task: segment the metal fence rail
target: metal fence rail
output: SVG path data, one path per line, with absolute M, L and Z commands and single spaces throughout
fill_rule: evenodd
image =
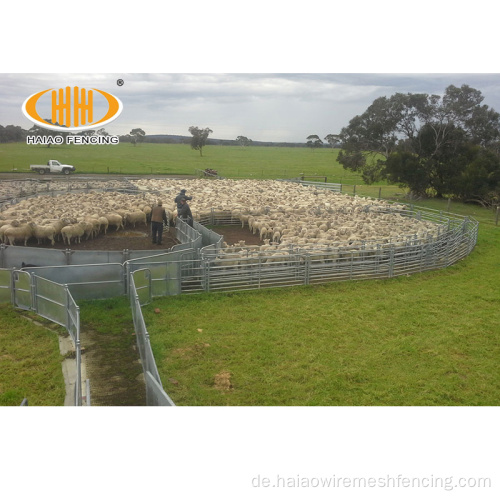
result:
M 143 317 L 141 307 L 141 303 L 136 286 L 136 277 L 142 289 L 144 288 L 144 273 L 147 274 L 147 270 L 138 270 L 131 273 L 131 279 L 129 296 L 137 342 L 144 373 L 146 386 L 146 397 L 147 405 L 152 406 L 175 406 L 173 402 L 163 389 L 157 367 L 151 347 L 150 340 Z
M 80 314 L 79 309 L 70 292 L 67 285 L 54 282 L 40 276 L 23 271 L 0 270 L 1 301 L 6 303 L 5 284 L 9 278 L 11 288 L 10 301 L 15 307 L 32 311 L 49 320 L 64 327 L 68 332 L 72 340 L 75 350 L 76 375 L 74 397 L 75 406 L 82 406 L 82 398 L 81 357 L 80 332 Z
M 110 263 L 108 264 L 91 264 L 60 266 L 31 267 L 25 269 L 28 273 L 48 279 L 50 277 L 52 281 L 61 284 L 67 285 L 71 293 L 72 297 L 76 300 L 101 299 L 114 297 L 126 294 L 126 284 L 124 270 L 124 265 L 117 263 Z
M 286 182 L 290 182 L 300 184 L 304 186 L 312 186 L 330 190 L 336 192 L 342 192 L 342 184 L 336 183 L 331 183 L 315 181 L 306 181 L 302 178 L 293 178 L 291 179 L 276 179 L 279 181 Z
M 477 238 L 478 223 L 468 218 L 451 218 L 439 212 L 432 212 L 425 213 L 419 210 L 418 217 L 427 217 L 434 220 L 438 229 L 436 237 L 429 234 L 421 236 L 409 235 L 403 239 L 391 239 L 367 241 L 357 245 L 333 244 L 328 247 L 306 248 L 290 245 L 286 248 L 279 247 L 274 251 L 261 252 L 258 246 L 240 247 L 238 254 L 226 253 L 220 248 L 209 246 L 201 249 L 199 277 L 201 283 L 200 290 L 211 291 L 247 290 L 261 288 L 312 284 L 333 281 L 387 278 L 446 267 L 463 258 L 474 248 Z M 416 216 L 414 210 L 403 210 L 403 214 L 409 217 Z M 183 276 L 183 282 L 192 284 L 192 274 L 189 281 Z M 194 287 L 186 288 L 190 291 L 196 291 Z

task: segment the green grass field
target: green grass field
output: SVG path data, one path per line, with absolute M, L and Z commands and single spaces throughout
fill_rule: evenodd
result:
M 361 183 L 360 176 L 344 170 L 336 160 L 338 151 L 329 149 L 312 150 L 303 148 L 216 146 L 205 146 L 202 157 L 188 145 L 157 144 L 145 143 L 135 146 L 130 143 L 123 143 L 116 145 L 91 146 L 59 145 L 50 147 L 20 143 L 0 144 L 0 172 L 27 172 L 30 164 L 44 164 L 50 159 L 56 159 L 61 162 L 74 165 L 78 173 L 153 174 L 182 174 L 193 175 L 195 171 L 208 168 L 217 170 L 220 175 L 231 178 L 245 178 L 268 179 L 297 177 L 301 174 L 326 177 L 328 182 L 340 182 L 350 184 Z
M 0 406 L 19 406 L 24 398 L 28 398 L 28 405 L 33 406 L 58 406 L 64 404 L 65 394 L 65 387 L 61 365 L 62 359 L 59 350 L 58 335 L 59 327 L 52 325 L 56 331 L 50 331 L 42 326 L 38 326 L 21 315 L 19 311 L 6 304 L 0 304 Z M 46 321 L 37 318 L 37 323 Z
M 144 308 L 145 319 L 164 387 L 177 405 L 500 405 L 500 374 L 498 370 L 500 351 L 500 303 L 498 289 L 500 242 L 500 230 L 490 223 L 483 223 L 480 229 L 478 246 L 466 259 L 447 269 L 388 280 L 338 283 L 311 287 L 161 298 Z M 231 388 L 217 387 L 221 376 L 229 377 Z M 159 307 L 160 315 L 152 312 Z

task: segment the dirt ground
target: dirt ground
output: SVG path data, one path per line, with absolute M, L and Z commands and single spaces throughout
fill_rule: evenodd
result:
M 86 240 L 82 240 L 81 243 L 71 243 L 71 250 L 121 251 L 125 249 L 132 250 L 156 250 L 160 248 L 168 249 L 179 243 L 175 237 L 175 228 L 171 227 L 168 232 L 164 232 L 161 247 L 153 243 L 150 234 L 150 227 L 149 226 L 137 226 L 135 229 L 131 228 L 127 228 L 117 231 L 113 229 L 105 235 L 101 233 L 97 238 Z M 224 235 L 224 241 L 228 244 L 232 244 L 244 239 L 247 245 L 258 245 L 262 243 L 258 235 L 254 235 L 249 231 L 247 227 L 243 228 L 240 226 L 211 226 L 210 229 L 219 234 Z M 32 238 L 28 242 L 27 246 L 32 247 L 62 249 L 68 248 L 68 245 L 58 240 L 53 247 L 50 243 L 37 244 L 36 240 Z
M 146 406 L 146 392 L 143 371 L 135 341 L 135 337 L 128 332 L 100 334 L 90 327 L 83 320 L 81 334 L 81 341 L 85 351 L 86 374 L 90 380 L 91 400 L 91 406 Z
M 263 243 L 260 239 L 258 234 L 253 234 L 249 231 L 248 227 L 242 228 L 238 225 L 235 226 L 231 225 L 225 226 L 210 226 L 210 229 L 216 233 L 224 236 L 224 241 L 229 245 L 237 243 L 243 239 L 247 245 L 260 245 Z

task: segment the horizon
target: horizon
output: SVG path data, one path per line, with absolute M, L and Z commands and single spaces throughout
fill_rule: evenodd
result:
M 103 128 L 111 135 L 127 135 L 133 128 L 142 128 L 147 135 L 177 135 L 189 137 L 189 126 L 208 127 L 213 130 L 212 136 L 218 140 L 234 140 L 240 135 L 259 142 L 276 142 L 305 143 L 309 135 L 317 135 L 322 139 L 329 134 L 337 134 L 356 116 L 365 112 L 375 99 L 400 93 L 420 93 L 443 95 L 448 85 L 467 85 L 482 92 L 483 104 L 496 111 L 500 110 L 500 81 L 496 73 L 411 73 L 230 73 L 64 74 L 12 74 L 0 73 L 0 109 L 4 126 L 13 125 L 28 130 L 33 124 L 22 114 L 21 105 L 27 97 L 41 90 L 69 85 L 100 88 L 118 97 L 123 102 L 123 111 L 117 119 Z M 38 111 L 43 116 L 48 111 Z

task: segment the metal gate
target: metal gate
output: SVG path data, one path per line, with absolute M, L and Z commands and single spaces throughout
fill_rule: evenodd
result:
M 23 271 L 13 271 L 13 301 L 15 306 L 22 309 L 28 310 L 33 309 L 32 298 L 32 286 L 31 277 L 30 273 Z

